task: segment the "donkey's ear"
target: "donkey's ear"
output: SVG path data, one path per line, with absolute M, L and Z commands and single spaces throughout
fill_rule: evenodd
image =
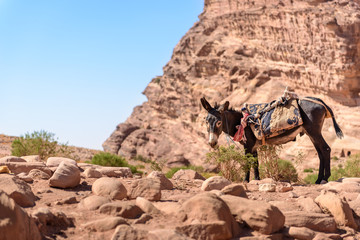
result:
M 220 114 L 221 113 L 228 110 L 229 106 L 229 101 L 227 101 L 222 105 L 220 106 L 218 110 L 219 110 Z
M 205 98 L 206 97 L 202 97 L 200 100 L 203 107 L 208 111 L 209 111 L 213 108 L 211 106 Z

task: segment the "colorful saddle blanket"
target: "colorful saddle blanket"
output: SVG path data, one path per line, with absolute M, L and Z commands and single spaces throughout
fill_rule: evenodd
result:
M 285 105 L 279 105 L 272 109 L 263 113 L 260 112 L 275 102 L 259 104 L 249 104 L 247 107 L 248 112 L 252 115 L 260 114 L 260 118 L 250 118 L 248 122 L 256 138 L 260 140 L 269 138 L 274 137 L 283 133 L 287 130 L 291 129 L 298 126 L 302 125 L 303 123 L 300 113 L 298 104 L 296 99 L 289 99 Z

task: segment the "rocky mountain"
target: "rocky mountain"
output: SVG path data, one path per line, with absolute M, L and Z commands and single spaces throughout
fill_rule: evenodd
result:
M 359 152 L 360 115 L 360 0 L 340 0 L 329 1 L 321 0 L 205 0 L 203 12 L 199 15 L 199 19 L 174 48 L 172 57 L 163 69 L 163 75 L 153 78 L 144 91 L 148 101 L 134 108 L 133 112 L 126 122 L 119 124 L 103 145 L 105 151 L 132 157 L 138 155 L 157 160 L 166 160 L 169 166 L 187 164 L 202 165 L 209 148 L 206 142 L 206 129 L 204 125 L 205 112 L 201 107 L 199 99 L 204 95 L 212 104 L 229 100 L 231 106 L 239 109 L 244 102 L 253 103 L 266 102 L 280 97 L 286 86 L 290 86 L 301 96 L 309 95 L 321 97 L 333 108 L 337 119 L 345 134 L 345 140 L 336 140 L 331 121 L 326 121 L 324 128 L 325 136 L 333 150 L 333 154 L 340 154 L 341 150 Z M 316 159 L 315 150 L 306 136 L 295 143 L 288 144 L 284 153 L 289 158 L 294 158 L 296 152 L 301 151 Z

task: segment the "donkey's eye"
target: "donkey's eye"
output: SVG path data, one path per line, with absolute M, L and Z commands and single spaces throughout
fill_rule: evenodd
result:
M 216 127 L 218 127 L 218 128 L 222 125 L 222 121 L 218 121 L 217 123 L 216 121 Z

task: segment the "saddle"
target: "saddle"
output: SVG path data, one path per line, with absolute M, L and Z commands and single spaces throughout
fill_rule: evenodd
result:
M 287 88 L 284 93 L 280 98 L 269 103 L 253 104 L 245 104 L 241 111 L 242 111 L 244 116 L 242 120 L 241 124 L 238 128 L 238 132 L 235 134 L 234 139 L 236 141 L 246 141 L 245 135 L 243 134 L 245 126 L 249 125 L 253 132 L 255 136 L 258 140 L 262 140 L 263 144 L 265 144 L 265 140 L 279 135 L 290 129 L 294 128 L 303 124 L 303 121 L 300 114 L 298 103 L 297 104 L 298 97 L 295 93 L 289 92 L 288 93 Z

